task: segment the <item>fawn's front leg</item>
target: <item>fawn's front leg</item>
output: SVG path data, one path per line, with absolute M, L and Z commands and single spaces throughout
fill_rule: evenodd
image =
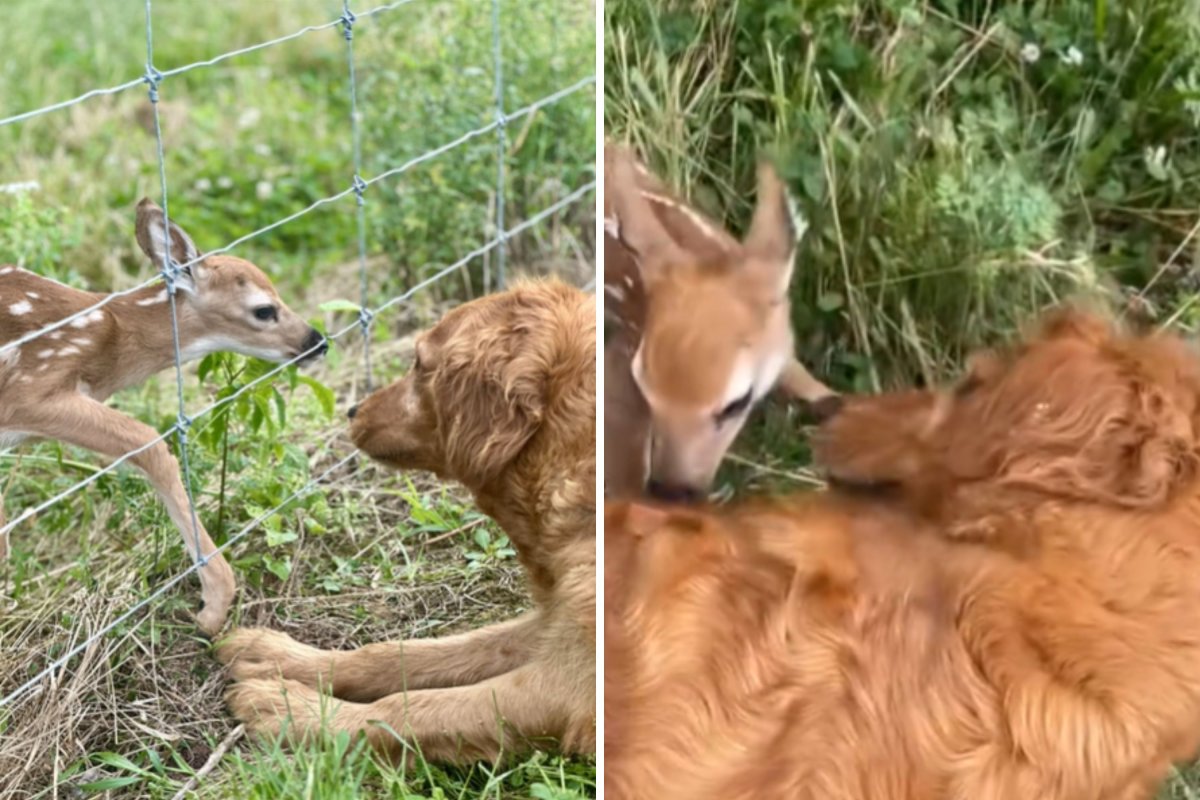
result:
M 806 403 L 815 415 L 822 420 L 832 416 L 841 407 L 841 396 L 812 376 L 805 366 L 793 357 L 784 368 L 777 382 L 777 388 L 789 397 Z
M 183 535 L 186 551 L 211 558 L 198 572 L 202 587 L 203 609 L 197 616 L 197 623 L 204 633 L 213 635 L 223 626 L 233 599 L 236 587 L 232 569 L 217 549 L 203 526 L 196 520 L 194 534 L 192 516 L 177 461 L 163 440 L 131 457 L 129 461 L 143 471 L 166 506 L 171 518 Z M 57 399 L 29 409 L 27 419 L 21 420 L 22 427 L 31 433 L 88 449 L 113 458 L 145 446 L 160 435 L 152 428 L 84 395 L 73 395 L 66 399 Z

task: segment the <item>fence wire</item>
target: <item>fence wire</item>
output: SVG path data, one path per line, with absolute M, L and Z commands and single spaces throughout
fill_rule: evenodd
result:
M 176 303 L 176 280 L 183 271 L 207 257 L 228 252 L 242 244 L 352 195 L 356 202 L 360 306 L 358 319 L 327 336 L 333 342 L 358 329 L 362 335 L 364 376 L 369 390 L 372 379 L 370 348 L 372 325 L 376 317 L 495 249 L 495 282 L 485 270 L 485 290 L 505 286 L 505 253 L 509 240 L 595 192 L 595 180 L 586 183 L 510 229 L 504 228 L 506 125 L 594 85 L 597 76 L 588 75 L 507 115 L 504 110 L 504 90 L 500 0 L 493 0 L 492 10 L 495 104 L 493 121 L 365 180 L 362 174 L 361 122 L 354 50 L 354 24 L 364 19 L 411 4 L 418 0 L 399 0 L 354 13 L 349 0 L 343 0 L 341 17 L 323 24 L 307 26 L 293 33 L 161 72 L 154 65 L 152 0 L 145 0 L 146 65 L 143 76 L 115 86 L 92 90 L 70 99 L 0 119 L 0 127 L 29 120 L 102 96 L 112 95 L 145 85 L 152 106 L 161 204 L 166 224 L 165 261 L 161 272 L 132 288 L 108 294 L 97 303 L 0 346 L 0 356 L 85 317 L 118 298 L 137 292 L 161 280 L 165 284 L 170 303 L 177 402 L 177 421 L 151 441 L 116 458 L 105 467 L 0 526 L 0 539 L 29 519 L 85 489 L 132 458 L 174 436 L 177 440 L 191 518 L 192 564 L 0 699 L 2 710 L 33 691 L 99 639 L 154 604 L 186 578 L 204 568 L 212 556 L 200 555 L 197 513 L 192 489 L 187 432 L 196 420 L 214 412 L 313 353 L 306 351 L 264 373 L 229 395 L 188 415 L 186 405 Z M 164 143 L 158 105 L 160 86 L 165 79 L 340 26 L 346 45 L 353 175 L 347 188 L 180 265 L 171 258 L 169 202 Z M 493 238 L 373 309 L 369 308 L 370 281 L 367 266 L 365 193 L 371 187 L 495 131 L 497 168 Z M 315 489 L 331 475 L 358 457 L 354 451 L 310 479 L 276 506 L 263 512 L 215 549 L 220 554 L 255 530 L 261 523 Z M 594 278 L 583 288 L 594 292 Z

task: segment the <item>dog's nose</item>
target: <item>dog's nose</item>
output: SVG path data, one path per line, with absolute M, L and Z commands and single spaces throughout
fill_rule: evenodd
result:
M 354 419 L 357 413 L 357 405 L 350 407 L 347 413 L 347 417 L 350 419 Z
M 651 479 L 646 486 L 651 497 L 668 502 L 677 503 L 694 503 L 703 498 L 703 492 L 692 487 L 665 483 Z

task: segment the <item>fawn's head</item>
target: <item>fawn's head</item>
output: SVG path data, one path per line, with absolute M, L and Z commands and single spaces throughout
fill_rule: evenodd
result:
M 195 330 L 201 331 L 198 340 L 182 343 L 190 355 L 219 351 L 229 351 L 278 363 L 298 358 L 301 365 L 322 356 L 328 347 L 325 338 L 290 309 L 280 298 L 272 283 L 260 269 L 246 260 L 227 255 L 202 256 L 189 235 L 172 220 L 167 237 L 167 221 L 162 209 L 148 199 L 142 199 L 137 208 L 136 237 L 141 248 L 159 270 L 165 269 L 168 240 L 171 260 L 175 265 L 186 265 L 175 280 L 181 317 L 191 315 Z
M 649 474 L 650 491 L 666 498 L 683 498 L 704 492 L 752 407 L 773 387 L 793 352 L 787 293 L 798 235 L 786 189 L 773 169 L 765 163 L 759 167 L 757 205 L 748 235 L 740 242 L 687 204 L 665 194 L 628 154 L 619 151 L 609 161 L 606 190 L 619 241 L 635 259 L 645 300 L 641 340 L 631 363 L 632 374 L 650 409 L 652 438 Z

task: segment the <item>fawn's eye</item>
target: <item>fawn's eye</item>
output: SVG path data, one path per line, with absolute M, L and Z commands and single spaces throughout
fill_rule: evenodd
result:
M 255 318 L 261 321 L 278 321 L 278 312 L 276 307 L 272 305 L 266 305 L 255 308 L 253 311 Z
M 722 424 L 730 419 L 739 415 L 748 409 L 750 405 L 752 397 L 752 389 L 748 389 L 745 394 L 730 402 L 717 413 L 715 417 L 717 424 Z

